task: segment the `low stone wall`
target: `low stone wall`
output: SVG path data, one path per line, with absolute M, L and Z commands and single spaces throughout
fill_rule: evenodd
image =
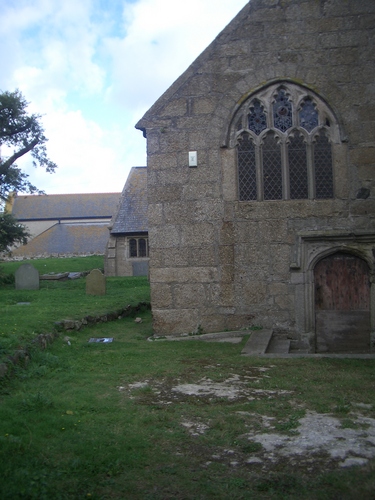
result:
M 60 253 L 47 253 L 35 255 L 25 256 L 24 255 L 20 256 L 14 256 L 6 252 L 0 254 L 0 259 L 7 262 L 10 261 L 36 260 L 40 259 L 53 258 L 66 258 L 79 257 L 100 256 L 104 256 L 103 252 L 93 253 L 68 253 L 64 254 Z
M 0 378 L 10 375 L 14 367 L 18 365 L 26 367 L 31 359 L 31 347 L 36 345 L 41 349 L 46 349 L 48 345 L 52 344 L 55 339 L 59 337 L 62 332 L 78 331 L 87 326 L 91 326 L 95 324 L 112 321 L 126 317 L 138 312 L 142 308 L 151 308 L 150 302 L 142 302 L 135 306 L 128 305 L 115 311 L 95 316 L 89 315 L 79 320 L 66 319 L 55 323 L 55 328 L 51 333 L 40 334 L 32 341 L 30 346 L 15 351 L 13 355 L 9 355 L 6 361 L 0 364 Z

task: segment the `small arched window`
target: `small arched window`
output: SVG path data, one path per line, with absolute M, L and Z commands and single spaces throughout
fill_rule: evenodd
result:
M 129 240 L 129 256 L 132 257 L 137 257 L 137 240 L 133 238 Z
M 146 241 L 144 238 L 140 238 L 138 241 L 139 249 L 139 257 L 146 257 L 147 255 L 147 250 Z
M 132 258 L 139 258 L 148 257 L 149 252 L 148 251 L 148 238 L 136 237 L 138 238 L 130 238 L 128 241 L 129 253 L 129 257 Z
M 237 113 L 235 120 L 236 125 L 235 138 L 237 149 L 238 173 L 238 189 L 240 201 L 258 200 L 321 199 L 334 198 L 332 150 L 332 124 L 334 120 L 332 113 L 320 98 L 303 88 L 293 84 L 285 83 L 270 86 L 260 91 L 245 103 Z

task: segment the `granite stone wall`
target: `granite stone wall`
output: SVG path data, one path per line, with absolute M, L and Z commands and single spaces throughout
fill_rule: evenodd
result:
M 150 265 L 150 275 L 154 333 L 159 334 L 187 333 L 202 330 L 206 332 L 247 328 L 255 325 L 288 332 L 291 337 L 311 343 L 314 333 L 314 305 L 311 288 L 314 263 L 323 255 L 339 250 L 354 252 L 366 261 L 373 277 L 373 250 L 375 242 L 375 1 L 369 0 L 252 0 L 144 116 L 136 126 L 147 134 Z M 258 90 L 278 82 L 289 82 L 315 93 L 331 110 L 337 132 L 333 141 L 334 200 L 239 201 L 235 144 L 232 140 L 233 120 L 241 106 Z M 188 151 L 197 151 L 198 164 L 195 169 L 188 166 Z
M 110 277 L 119 276 L 133 276 L 148 275 L 148 257 L 135 257 L 129 258 L 129 236 L 123 235 L 114 235 L 110 234 L 107 244 L 104 259 L 104 271 L 105 275 Z

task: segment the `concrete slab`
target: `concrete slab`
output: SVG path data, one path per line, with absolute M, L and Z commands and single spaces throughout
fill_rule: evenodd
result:
M 257 355 L 264 354 L 267 350 L 269 344 L 273 334 L 272 330 L 261 330 L 257 331 L 252 331 L 250 337 L 242 351 L 242 354 L 251 355 Z
M 149 341 L 150 340 L 162 341 L 182 341 L 193 340 L 213 342 L 224 342 L 237 343 L 241 342 L 243 337 L 249 335 L 249 331 L 230 331 L 226 332 L 221 332 L 205 334 L 195 335 L 170 335 L 163 337 L 150 337 Z

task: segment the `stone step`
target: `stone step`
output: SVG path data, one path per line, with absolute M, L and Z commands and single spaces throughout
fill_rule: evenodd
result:
M 290 347 L 291 341 L 288 339 L 272 338 L 267 349 L 266 353 L 270 353 L 287 354 L 290 352 Z
M 250 337 L 243 349 L 241 354 L 246 355 L 257 355 L 264 354 L 266 351 L 273 334 L 272 330 L 258 330 L 260 331 L 255 331 L 251 333 Z

